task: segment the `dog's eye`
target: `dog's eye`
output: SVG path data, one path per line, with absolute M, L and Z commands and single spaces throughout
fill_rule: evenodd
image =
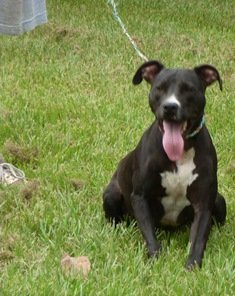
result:
M 160 85 L 156 87 L 157 91 L 161 92 L 162 91 L 164 90 L 164 86 L 162 85 Z
M 184 83 L 182 83 L 180 88 L 181 92 L 193 92 L 194 91 L 194 87 L 191 85 Z

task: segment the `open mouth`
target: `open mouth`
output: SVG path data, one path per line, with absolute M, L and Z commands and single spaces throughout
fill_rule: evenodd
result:
M 160 128 L 163 134 L 163 140 L 162 138 L 163 147 L 168 157 L 171 161 L 175 161 L 180 160 L 182 156 L 184 151 L 184 140 L 183 136 L 185 131 L 186 131 L 187 126 L 187 122 L 186 121 L 182 122 L 178 122 L 163 120 L 160 124 Z

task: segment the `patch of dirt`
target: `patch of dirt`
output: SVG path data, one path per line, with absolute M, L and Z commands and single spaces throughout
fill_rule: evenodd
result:
M 13 259 L 14 259 L 13 249 L 15 244 L 17 243 L 18 237 L 17 235 L 13 235 L 3 239 L 4 238 L 0 237 L 0 265 L 1 266 L 7 263 Z
M 9 250 L 1 250 L 0 253 L 0 262 L 7 261 L 9 261 L 13 259 L 14 257 L 13 253 Z
M 50 22 L 48 24 L 44 26 L 44 30 L 45 30 L 50 34 L 51 34 L 55 37 L 56 41 L 60 41 L 66 37 L 73 37 L 77 35 L 77 34 L 81 34 L 82 32 L 81 28 L 74 28 L 67 26 L 62 26 L 56 23 Z
M 72 186 L 73 186 L 76 191 L 80 191 L 84 186 L 84 182 L 78 179 L 72 179 L 70 182 Z
M 37 148 L 35 147 L 29 148 L 23 147 L 18 144 L 15 143 L 10 140 L 7 140 L 4 144 L 4 148 L 6 152 L 6 153 L 10 154 L 13 158 L 22 162 L 33 162 L 37 161 L 37 157 L 39 153 Z
M 37 180 L 32 180 L 27 183 L 26 184 L 21 190 L 20 192 L 21 196 L 27 200 L 30 200 L 33 196 L 34 195 L 38 193 L 40 186 L 40 182 Z

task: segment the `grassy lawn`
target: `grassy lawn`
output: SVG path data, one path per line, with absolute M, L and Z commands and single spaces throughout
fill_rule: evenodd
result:
M 23 169 L 29 180 L 33 180 L 38 188 L 28 195 L 18 187 L 0 187 L 0 295 L 185 295 L 235 295 L 235 277 L 235 203 L 234 199 L 235 183 L 235 137 L 234 94 L 235 90 L 234 57 L 235 26 L 234 19 L 234 0 L 155 1 L 119 0 L 119 12 L 129 31 L 140 47 L 150 59 L 157 59 L 170 67 L 193 67 L 202 63 L 209 63 L 217 67 L 224 82 L 224 89 L 221 94 L 217 83 L 207 90 L 207 123 L 217 149 L 219 164 L 219 189 L 226 198 L 228 207 L 227 223 L 220 229 L 214 227 L 209 238 L 202 269 L 189 273 L 183 269 L 187 256 L 188 229 L 171 234 L 162 231 L 158 234 L 163 244 L 163 251 L 159 260 L 151 261 L 147 259 L 145 246 L 138 230 L 133 226 L 121 225 L 115 230 L 105 220 L 102 209 L 102 190 L 109 180 L 120 158 L 134 148 L 143 132 L 154 119 L 147 102 L 148 86 L 144 84 L 134 88 L 131 81 L 137 67 L 143 62 L 137 55 L 113 18 L 111 9 L 104 0 L 52 0 L 47 3 L 49 23 L 31 32 L 18 37 L 0 36 L 0 69 L 1 73 L 0 90 L 0 149 L 6 160 Z M 64 276 L 61 270 L 60 261 L 64 253 L 76 256 L 85 255 L 89 257 L 92 265 L 88 280 Z M 79 182 L 82 186 L 73 186 Z

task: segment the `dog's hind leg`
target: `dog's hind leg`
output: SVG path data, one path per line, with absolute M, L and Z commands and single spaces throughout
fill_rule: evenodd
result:
M 103 194 L 103 208 L 105 213 L 105 217 L 112 223 L 116 224 L 121 222 L 124 218 L 124 200 L 116 179 L 114 178 L 113 178 L 105 190 Z
M 214 207 L 212 214 L 213 218 L 215 219 L 216 223 L 220 224 L 224 224 L 226 217 L 226 203 L 224 197 L 219 193 L 217 193 L 217 195 Z

